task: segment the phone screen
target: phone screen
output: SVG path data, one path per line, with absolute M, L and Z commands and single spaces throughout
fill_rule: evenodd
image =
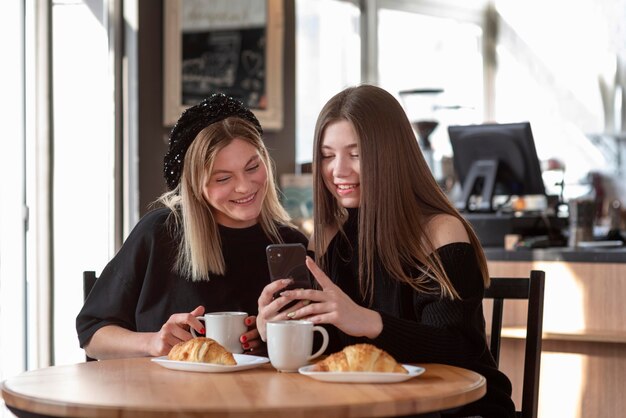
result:
M 274 297 L 279 297 L 279 293 L 285 290 L 298 289 L 307 289 L 312 287 L 309 271 L 305 264 L 306 254 L 306 248 L 301 244 L 272 244 L 266 247 L 267 260 L 271 281 L 290 278 L 293 279 L 293 282 L 275 294 Z M 294 305 L 295 301 L 284 308 Z

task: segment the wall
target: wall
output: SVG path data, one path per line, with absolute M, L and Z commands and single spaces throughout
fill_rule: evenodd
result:
M 162 41 L 163 37 L 163 1 L 139 0 L 138 62 L 138 94 L 139 98 L 138 109 L 138 184 L 139 196 L 138 203 L 141 217 L 150 209 L 150 204 L 166 189 L 163 177 L 163 157 L 167 150 L 167 138 L 170 128 L 162 125 L 163 115 L 163 64 Z M 275 162 L 277 175 L 295 172 L 295 4 L 294 0 L 284 0 L 285 31 L 283 55 L 283 93 L 284 125 L 282 131 L 266 132 L 264 138 L 271 155 Z

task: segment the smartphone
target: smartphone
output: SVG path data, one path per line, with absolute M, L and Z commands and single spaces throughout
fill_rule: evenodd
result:
M 298 289 L 307 289 L 312 288 L 312 284 L 309 271 L 305 264 L 306 254 L 306 248 L 301 244 L 271 244 L 266 247 L 266 253 L 271 282 L 272 281 L 283 279 L 292 278 L 293 282 L 273 295 L 275 298 L 280 296 L 280 292 L 287 290 Z M 283 310 L 295 304 L 296 300 L 283 308 Z

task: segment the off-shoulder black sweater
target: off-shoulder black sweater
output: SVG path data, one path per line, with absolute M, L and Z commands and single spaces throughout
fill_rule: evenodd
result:
M 487 394 L 481 399 L 455 412 L 455 416 L 514 417 L 514 405 L 511 399 L 511 384 L 508 378 L 498 370 L 487 345 L 482 304 L 484 285 L 473 247 L 467 243 L 458 242 L 445 245 L 437 250 L 447 275 L 461 298 L 456 300 L 441 297 L 437 294 L 423 294 L 391 277 L 378 266 L 375 272 L 373 304 L 369 307 L 380 313 L 383 321 L 383 329 L 380 335 L 373 340 L 351 337 L 331 327 L 331 341 L 327 353 L 338 351 L 347 345 L 359 342 L 369 342 L 387 351 L 401 362 L 430 363 L 441 363 L 459 366 L 478 372 L 487 379 Z M 358 210 L 350 210 L 348 220 L 344 226 L 347 240 L 338 233 L 331 242 L 326 253 L 330 278 L 355 301 L 363 306 L 368 306 L 368 301 L 361 296 L 358 279 L 358 241 L 357 237 L 358 221 Z

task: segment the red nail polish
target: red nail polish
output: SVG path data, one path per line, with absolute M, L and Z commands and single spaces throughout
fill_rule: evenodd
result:
M 243 343 L 245 343 L 247 341 L 247 337 L 244 335 L 240 337 L 240 341 Z
M 201 328 L 200 333 L 202 334 L 206 334 L 206 332 L 205 328 Z
M 248 343 L 244 343 L 243 346 L 244 349 L 248 349 L 249 348 L 249 344 Z
M 250 325 L 251 321 L 249 318 L 246 318 L 244 322 L 246 326 L 247 325 Z

